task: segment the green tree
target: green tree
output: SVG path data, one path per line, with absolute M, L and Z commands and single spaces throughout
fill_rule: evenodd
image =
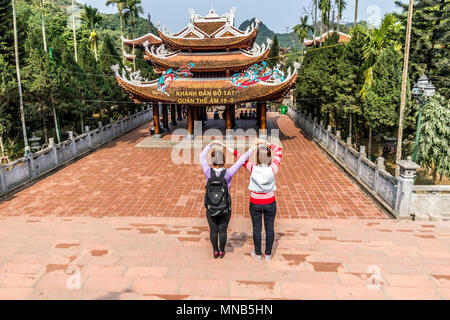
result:
M 412 22 L 410 62 L 411 69 L 410 78 L 415 81 L 423 74 L 427 74 L 436 86 L 437 90 L 449 100 L 450 95 L 450 79 L 447 74 L 450 74 L 450 51 L 447 44 L 450 43 L 450 29 L 449 25 L 450 13 L 450 1 L 446 0 L 418 0 L 414 5 L 414 10 Z M 397 15 L 405 28 L 408 11 L 408 5 L 396 0 L 396 5 L 402 8 L 403 12 Z
M 398 51 L 402 48 L 397 41 L 399 35 L 400 27 L 397 23 L 397 19 L 391 14 L 387 14 L 383 19 L 380 28 L 368 29 L 358 26 L 357 27 L 366 37 L 366 43 L 364 47 L 364 70 L 365 80 L 361 92 L 363 100 L 367 91 L 372 85 L 373 75 L 373 69 L 379 58 L 388 50 L 393 46 Z
M 25 149 L 28 147 L 28 143 L 26 127 L 25 118 L 22 87 L 21 80 L 20 66 L 19 57 L 19 50 L 17 26 L 15 0 L 12 0 L 13 23 L 14 39 L 14 51 L 16 67 L 17 82 L 19 95 L 19 104 L 23 135 Z
M 336 102 L 342 106 L 343 111 L 348 117 L 349 122 L 348 129 L 348 137 L 352 137 L 353 118 L 354 116 L 358 117 L 362 115 L 362 103 L 360 93 L 364 81 L 363 72 L 363 47 L 365 43 L 365 39 L 363 34 L 357 30 L 353 30 L 351 41 L 345 44 L 344 47 L 343 53 L 338 61 L 338 72 L 336 86 Z M 357 131 L 357 137 L 359 136 L 359 132 Z
M 102 19 L 102 17 L 99 13 L 97 8 L 94 8 L 90 6 L 85 6 L 83 11 L 81 15 L 81 19 L 85 21 L 88 25 L 88 26 L 91 30 L 91 34 L 89 39 L 92 43 L 94 49 L 95 59 L 97 62 L 98 60 L 97 45 L 98 40 L 98 36 L 96 32 L 96 26 L 101 23 Z
M 399 116 L 398 112 L 400 104 L 402 79 L 401 78 L 401 68 L 400 54 L 396 51 L 392 45 L 381 54 L 373 68 L 373 82 L 364 99 L 363 111 L 365 119 L 369 122 L 369 131 L 368 154 L 371 155 L 372 135 L 372 130 L 376 132 L 389 136 L 393 135 L 398 125 Z
M 119 16 L 120 24 L 120 33 L 122 39 L 123 37 L 123 13 L 125 9 L 126 5 L 126 0 L 107 0 L 106 3 L 107 6 L 117 6 Z M 122 52 L 124 49 L 123 40 L 122 42 L 121 40 L 121 46 Z
M 279 36 L 275 35 L 268 55 L 268 66 L 272 68 L 276 66 L 279 62 L 280 61 L 279 54 L 279 46 L 278 37 Z
M 4 142 L 4 135 L 7 135 L 13 123 L 11 117 L 10 106 L 16 97 L 16 88 L 17 84 L 14 78 L 14 70 L 12 65 L 8 64 L 6 60 L 1 54 L 0 57 L 0 123 L 0 146 L 1 156 L 0 163 L 7 160 L 8 158 L 5 153 Z
M 421 126 L 418 150 L 418 163 L 432 174 L 433 182 L 437 183 L 439 173 L 440 179 L 444 176 L 450 177 L 450 102 L 444 97 L 437 93 L 423 109 L 423 122 Z
M 30 97 L 29 102 L 35 105 L 35 110 L 39 110 L 43 115 L 49 107 L 52 111 L 57 141 L 61 143 L 61 137 L 60 137 L 55 99 L 58 88 L 58 80 L 56 64 L 52 62 L 49 56 L 42 49 L 36 48 L 31 48 L 29 56 L 27 60 L 27 64 L 24 68 L 24 85 L 29 97 Z M 30 105 L 29 111 L 33 110 Z M 45 123 L 45 118 L 43 120 Z
M 346 6 L 346 1 L 344 0 L 335 0 L 336 5 L 338 13 L 337 16 L 337 31 L 339 34 L 340 28 L 340 23 L 342 16 L 343 10 L 345 10 Z
M 100 53 L 100 57 L 99 70 L 103 76 L 103 80 L 99 89 L 100 95 L 107 101 L 102 106 L 107 109 L 109 118 L 113 116 L 113 108 L 119 107 L 123 107 L 120 103 L 120 101 L 128 101 L 127 95 L 125 93 L 119 86 L 115 78 L 115 75 L 110 66 L 118 65 L 122 67 L 122 60 L 114 46 L 112 39 L 107 34 L 104 38 Z M 145 63 L 147 68 L 150 68 L 144 59 L 140 50 L 136 52 L 141 54 L 143 63 Z M 111 102 L 113 101 L 118 101 L 118 103 Z

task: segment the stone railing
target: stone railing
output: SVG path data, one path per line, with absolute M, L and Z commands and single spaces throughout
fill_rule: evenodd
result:
M 440 185 L 414 185 L 410 203 L 410 211 L 415 212 L 416 219 L 427 220 L 439 220 L 442 215 L 446 219 L 450 219 L 450 186 Z
M 69 139 L 56 145 L 51 137 L 49 147 L 34 153 L 29 152 L 22 158 L 10 163 L 0 166 L 0 196 L 4 195 L 20 187 L 34 179 L 47 173 L 113 139 L 139 126 L 148 121 L 152 118 L 153 114 L 150 109 L 144 109 L 132 115 L 114 122 L 110 118 L 110 123 L 104 126 L 100 121 L 96 130 L 90 130 L 86 125 L 86 132 L 76 137 L 69 131 Z
M 433 220 L 439 218 L 439 216 L 450 219 L 450 195 L 420 195 L 415 191 L 426 186 L 414 186 L 415 172 L 420 167 L 409 159 L 397 162 L 400 168 L 400 177 L 397 179 L 385 170 L 384 159 L 379 157 L 376 164 L 368 159 L 365 151 L 365 147 L 361 145 L 359 153 L 351 147 L 351 141 L 345 142 L 341 140 L 339 130 L 334 135 L 331 131 L 331 126 L 325 129 L 322 122 L 319 124 L 311 118 L 311 115 L 307 116 L 289 106 L 288 114 L 302 130 L 315 140 L 318 145 L 330 156 L 369 193 L 389 212 L 395 217 L 405 219 L 426 214 Z M 428 199 L 425 201 L 433 203 L 433 207 L 427 208 L 422 199 Z

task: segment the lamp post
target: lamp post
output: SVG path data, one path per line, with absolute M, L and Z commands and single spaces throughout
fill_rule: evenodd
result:
M 418 117 L 416 133 L 414 149 L 413 154 L 413 162 L 417 162 L 418 147 L 421 127 L 422 114 L 423 108 L 428 102 L 431 97 L 435 94 L 435 88 L 432 84 L 430 80 L 423 74 L 419 79 L 416 85 L 413 87 L 412 92 L 413 96 L 416 98 L 419 105 L 419 113 Z

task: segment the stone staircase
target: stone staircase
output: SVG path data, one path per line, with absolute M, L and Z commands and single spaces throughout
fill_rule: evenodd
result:
M 256 262 L 249 254 L 252 249 L 251 223 L 249 218 L 232 218 L 229 229 L 227 251 L 224 259 L 213 260 L 206 220 L 201 218 L 127 217 L 84 218 L 78 217 L 0 217 L 0 298 L 53 299 L 450 299 L 450 225 L 442 222 L 420 222 L 385 220 L 277 219 L 275 252 L 271 261 Z

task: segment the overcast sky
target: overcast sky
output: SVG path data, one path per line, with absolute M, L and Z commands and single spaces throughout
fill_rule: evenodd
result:
M 176 32 L 180 31 L 188 23 L 188 9 L 193 8 L 198 14 L 206 15 L 212 6 L 219 15 L 230 11 L 230 7 L 237 6 L 236 19 L 236 26 L 239 26 L 244 20 L 256 17 L 262 21 L 271 29 L 276 32 L 281 33 L 285 32 L 287 27 L 291 27 L 298 23 L 299 17 L 305 15 L 304 7 L 312 1 L 308 0 L 161 0 L 157 1 L 153 0 L 142 0 L 143 5 L 146 17 L 149 12 L 152 20 L 155 24 L 158 20 L 171 31 Z M 370 21 L 373 24 L 377 25 L 385 13 L 391 12 L 397 9 L 393 0 L 359 0 L 358 19 Z M 82 3 L 86 3 L 95 7 L 99 8 L 101 12 L 106 12 L 111 13 L 116 12 L 117 9 L 113 7 L 105 7 L 105 0 L 78 0 Z M 355 0 L 346 0 L 347 6 L 342 18 L 346 22 L 350 22 L 354 21 Z

